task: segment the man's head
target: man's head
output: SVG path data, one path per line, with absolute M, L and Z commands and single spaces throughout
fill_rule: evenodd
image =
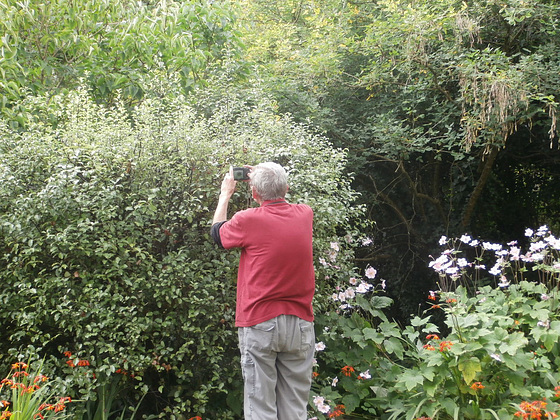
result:
M 266 162 L 258 165 L 253 168 L 250 174 L 250 182 L 253 189 L 253 195 L 256 201 L 264 201 L 284 198 L 288 189 L 286 170 L 279 164 L 271 162 Z

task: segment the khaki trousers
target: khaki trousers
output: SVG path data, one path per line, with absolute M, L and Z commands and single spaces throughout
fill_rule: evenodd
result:
M 238 329 L 244 387 L 244 420 L 306 420 L 309 395 L 312 378 L 315 338 L 313 323 L 291 315 L 282 315 L 251 327 L 242 327 Z

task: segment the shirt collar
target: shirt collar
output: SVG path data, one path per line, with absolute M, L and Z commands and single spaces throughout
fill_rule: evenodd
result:
M 263 202 L 262 201 L 261 207 L 272 205 L 281 204 L 287 204 L 287 201 L 284 199 L 277 199 L 273 200 L 267 200 Z

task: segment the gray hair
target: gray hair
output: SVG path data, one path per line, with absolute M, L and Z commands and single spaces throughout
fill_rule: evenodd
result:
M 251 184 L 263 201 L 278 199 L 284 199 L 288 187 L 287 180 L 287 174 L 284 168 L 279 164 L 272 162 L 265 162 L 259 164 L 252 169 L 251 174 Z

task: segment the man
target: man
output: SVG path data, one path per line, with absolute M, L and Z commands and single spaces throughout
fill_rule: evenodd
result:
M 237 212 L 232 218 L 227 220 L 228 203 L 237 185 L 231 169 L 223 179 L 218 203 L 213 220 L 212 236 L 218 245 L 226 249 L 241 248 L 237 288 L 236 323 L 238 330 L 244 386 L 244 414 L 246 420 L 306 420 L 308 399 L 311 384 L 315 337 L 314 333 L 312 302 L 315 286 L 312 246 L 313 212 L 309 206 L 301 204 L 290 204 L 285 199 L 288 188 L 286 171 L 277 163 L 267 162 L 250 168 L 249 181 L 253 198 L 260 206 Z

